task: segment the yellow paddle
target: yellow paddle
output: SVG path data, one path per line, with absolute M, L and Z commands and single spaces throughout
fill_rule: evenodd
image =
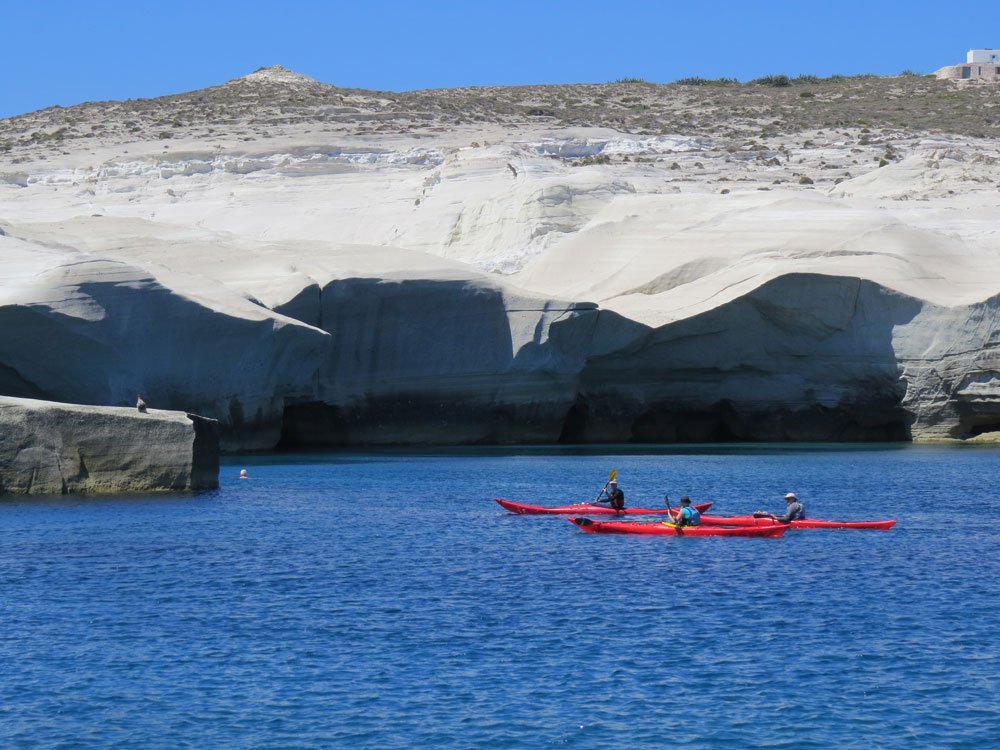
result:
M 609 475 L 608 481 L 605 485 L 601 492 L 593 502 L 595 503 L 599 501 L 601 497 L 605 492 L 611 481 L 615 480 L 617 475 L 616 469 L 612 469 Z

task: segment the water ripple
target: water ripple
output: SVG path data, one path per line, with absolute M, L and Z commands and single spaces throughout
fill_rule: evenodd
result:
M 566 452 L 383 453 L 336 458 L 296 457 L 244 459 L 252 480 L 240 483 L 227 463 L 220 491 L 187 498 L 6 502 L 0 549 L 0 669 L 0 745 L 14 747 L 557 748 L 990 748 L 1000 739 L 996 645 L 1000 640 L 997 593 L 1000 517 L 990 484 L 1000 460 L 996 450 L 868 448 L 785 448 L 606 455 Z M 721 513 L 776 507 L 787 488 L 795 488 L 814 516 L 899 519 L 892 532 L 792 531 L 779 540 L 639 538 L 585 535 L 560 518 L 508 516 L 489 499 L 497 493 L 559 505 L 592 495 L 614 465 L 634 498 L 688 493 L 716 501 Z M 941 522 L 945 497 L 953 524 Z

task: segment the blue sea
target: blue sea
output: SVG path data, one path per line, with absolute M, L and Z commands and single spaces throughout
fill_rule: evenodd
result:
M 191 495 L 114 498 L 6 499 L 0 506 L 0 747 L 21 748 L 1000 748 L 1000 450 L 985 446 L 733 446 L 458 449 L 226 458 L 217 491 Z M 583 534 L 561 516 L 509 516 L 492 497 L 550 505 L 585 501 L 597 495 L 614 468 L 630 505 L 662 507 L 664 495 L 714 503 L 713 514 L 781 511 L 785 492 L 796 491 L 811 517 L 844 520 L 898 519 L 892 531 L 795 530 L 778 539 L 605 536 Z

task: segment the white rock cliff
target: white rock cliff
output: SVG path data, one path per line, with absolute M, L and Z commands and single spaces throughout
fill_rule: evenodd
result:
M 485 123 L 383 135 L 277 124 L 259 139 L 180 128 L 169 141 L 113 139 L 0 159 L 0 394 L 89 404 L 124 405 L 139 391 L 157 408 L 191 411 L 218 419 L 225 450 L 316 444 L 569 441 L 836 440 L 964 438 L 1000 430 L 1000 359 L 996 356 L 1000 303 L 1000 152 L 991 140 L 912 134 L 894 144 L 898 159 L 879 168 L 851 134 L 812 134 L 813 148 L 740 152 L 724 139 L 675 135 L 635 135 L 597 128 L 552 128 L 528 122 L 516 126 Z M 865 159 L 848 177 L 822 169 Z M 281 75 L 267 85 L 315 86 Z

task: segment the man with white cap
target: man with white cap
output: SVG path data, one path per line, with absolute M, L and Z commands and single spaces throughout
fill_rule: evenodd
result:
M 620 510 L 624 509 L 624 492 L 618 487 L 617 478 L 610 480 L 602 494 L 607 496 L 604 498 L 598 498 L 597 502 L 609 502 L 612 509 L 616 510 Z
M 784 497 L 786 504 L 786 512 L 781 516 L 759 512 L 754 514 L 757 517 L 766 517 L 781 523 L 789 523 L 794 520 L 804 520 L 806 517 L 804 507 L 794 493 L 789 492 Z

